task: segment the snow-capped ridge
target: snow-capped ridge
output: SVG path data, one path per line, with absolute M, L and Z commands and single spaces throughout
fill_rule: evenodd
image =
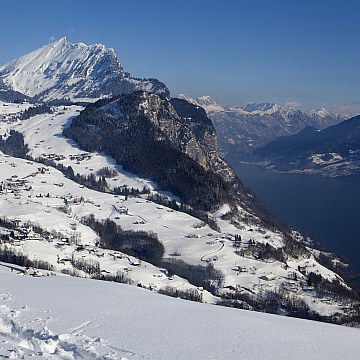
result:
M 211 111 L 222 111 L 225 109 L 215 101 L 212 97 L 208 95 L 204 95 L 197 98 L 196 100 L 185 94 L 180 94 L 179 93 L 178 98 L 185 100 L 194 105 L 202 107 L 208 113 Z
M 322 108 L 315 110 L 311 110 L 307 111 L 307 114 L 310 116 L 317 117 L 315 118 L 323 119 L 327 117 L 340 118 L 338 119 L 344 120 L 347 118 L 351 117 L 350 116 L 345 114 L 340 114 L 334 113 L 323 107 L 324 108 Z
M 184 94 L 180 93 L 182 94 L 178 94 L 178 98 L 181 99 L 185 100 L 190 103 L 196 106 L 199 106 L 200 105 L 197 101 L 186 94 Z
M 228 154 L 234 152 L 250 153 L 256 148 L 264 145 L 268 142 L 280 136 L 293 135 L 307 126 L 313 126 L 319 129 L 323 129 L 347 119 L 349 115 L 333 113 L 324 108 L 316 110 L 305 111 L 292 108 L 292 106 L 281 105 L 271 102 L 256 103 L 254 102 L 246 104 L 242 106 L 229 106 L 221 107 L 211 98 L 204 96 L 196 100 L 190 99 L 204 108 L 215 127 L 217 132 L 220 149 L 223 154 Z M 297 106 L 298 102 L 292 102 Z M 203 99 L 202 103 L 199 99 Z
M 254 111 L 270 113 L 273 112 L 280 110 L 281 107 L 278 105 L 274 103 L 268 102 L 264 102 L 266 103 L 249 103 L 240 108 L 241 109 L 247 112 L 256 112 Z
M 169 91 L 164 84 L 155 79 L 144 80 L 132 78 L 129 74 L 124 72 L 123 67 L 112 48 L 107 48 L 101 44 L 87 45 L 83 43 L 71 44 L 66 37 L 62 38 L 31 52 L 0 67 L 0 77 L 7 87 L 32 97 L 36 97 L 42 100 L 48 100 L 64 98 L 73 100 L 86 98 L 95 99 L 106 96 L 139 90 L 144 90 L 168 96 Z

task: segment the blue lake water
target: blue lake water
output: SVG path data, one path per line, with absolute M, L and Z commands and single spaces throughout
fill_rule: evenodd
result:
M 268 172 L 256 166 L 243 165 L 231 163 L 231 165 L 240 179 L 260 197 L 272 212 L 285 222 L 319 240 L 330 250 L 344 255 L 360 272 L 360 183 L 342 179 L 324 178 L 309 175 L 293 174 L 282 174 Z

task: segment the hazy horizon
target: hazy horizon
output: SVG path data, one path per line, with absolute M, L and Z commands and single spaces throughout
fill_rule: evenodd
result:
M 356 46 L 360 36 L 357 26 L 357 15 L 360 9 L 360 2 L 347 0 L 346 5 L 339 1 L 313 1 L 291 2 L 282 0 L 273 2 L 263 0 L 195 1 L 186 0 L 173 2 L 162 0 L 151 2 L 146 1 L 84 0 L 73 1 L 67 0 L 48 1 L 44 0 L 2 0 L 3 18 L 0 27 L 3 33 L 0 66 L 64 36 L 72 43 L 82 42 L 88 45 L 99 43 L 114 49 L 125 70 L 136 77 L 157 78 L 168 86 L 173 96 L 184 93 L 194 98 L 208 94 L 221 104 L 238 106 L 251 102 L 272 102 L 305 110 L 324 107 L 334 112 L 360 113 L 360 101 L 358 95 L 360 49 Z

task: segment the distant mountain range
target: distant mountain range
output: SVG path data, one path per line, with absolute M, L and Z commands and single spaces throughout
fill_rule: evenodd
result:
M 307 126 L 312 126 L 319 129 L 323 129 L 327 127 L 341 122 L 349 117 L 348 115 L 333 113 L 323 108 L 318 110 L 305 111 L 295 110 L 290 107 L 286 108 L 270 102 L 260 103 L 252 103 L 239 107 L 230 106 L 223 107 L 216 103 L 216 101 L 209 96 L 204 96 L 200 97 L 195 100 L 181 93 L 179 97 L 204 108 L 215 127 L 217 132 L 219 145 L 224 156 L 230 154 L 234 157 L 245 154 L 251 154 L 253 150 L 281 136 L 292 135 L 302 130 Z
M 265 162 L 267 167 L 273 170 L 291 172 L 298 172 L 315 174 L 332 177 L 341 176 L 351 176 L 356 178 L 360 178 L 360 116 L 356 116 L 339 124 L 327 128 L 323 130 L 318 130 L 312 127 L 307 127 L 296 135 L 284 137 L 281 137 L 254 151 L 255 158 L 261 162 Z
M 166 86 L 161 82 L 155 79 L 138 79 L 125 72 L 113 49 L 97 44 L 88 46 L 82 43 L 72 44 L 64 37 L 0 67 L 0 77 L 3 88 L 17 91 L 31 97 L 45 101 L 59 99 L 79 100 L 92 98 L 94 100 L 105 96 L 116 95 L 122 93 L 130 93 L 137 90 L 142 90 L 168 97 L 170 93 Z

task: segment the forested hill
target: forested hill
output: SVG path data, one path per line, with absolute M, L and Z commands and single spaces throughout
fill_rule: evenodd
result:
M 239 206 L 245 208 L 269 222 L 277 222 L 250 190 L 245 187 L 232 170 L 220 157 L 214 128 L 203 109 L 180 99 L 167 100 L 156 95 L 139 91 L 132 94 L 124 94 L 111 99 L 104 99 L 88 106 L 72 123 L 70 127 L 64 130 L 64 135 L 73 139 L 86 151 L 103 151 L 111 156 L 128 171 L 155 181 L 162 190 L 170 191 L 193 209 L 199 211 L 215 211 L 226 203 L 235 214 Z

